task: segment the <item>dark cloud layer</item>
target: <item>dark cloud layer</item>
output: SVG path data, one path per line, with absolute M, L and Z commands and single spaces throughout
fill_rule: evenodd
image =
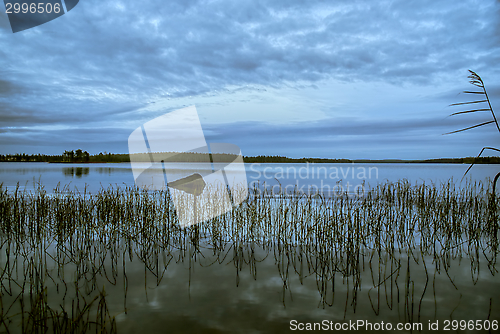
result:
M 230 124 L 225 126 L 206 127 L 210 134 L 206 139 L 212 142 L 222 142 L 231 141 L 241 146 L 245 155 L 258 155 L 264 152 L 270 155 L 286 155 L 297 158 L 306 156 L 348 158 L 352 159 L 367 158 L 375 159 L 380 158 L 402 158 L 406 159 L 419 158 L 458 157 L 478 154 L 481 148 L 488 143 L 494 144 L 498 142 L 498 133 L 492 123 L 485 128 L 472 130 L 466 134 L 445 134 L 449 132 L 475 125 L 470 118 L 454 118 L 432 117 L 395 120 L 382 119 L 377 121 L 370 121 L 355 119 L 330 119 L 306 123 L 297 123 L 279 126 L 254 122 L 246 122 Z
M 498 1 L 370 1 L 337 1 L 330 3 L 318 0 L 242 1 L 129 1 L 106 1 L 84 0 L 68 14 L 39 27 L 15 34 L 11 33 L 5 13 L 0 14 L 0 126 L 0 145 L 9 153 L 29 150 L 12 142 L 11 128 L 31 139 L 34 130 L 39 137 L 32 145 L 50 140 L 65 141 L 56 135 L 65 131 L 80 133 L 78 129 L 119 129 L 109 135 L 113 138 L 134 128 L 129 122 L 145 118 L 138 110 L 153 101 L 206 94 L 219 94 L 229 87 L 235 89 L 248 85 L 279 88 L 285 85 L 299 86 L 304 83 L 321 85 L 324 80 L 334 80 L 353 85 L 360 82 L 385 82 L 397 86 L 414 85 L 439 87 L 435 94 L 446 94 L 445 85 L 456 85 L 450 78 L 462 79 L 468 68 L 478 70 L 492 85 L 491 98 L 500 98 L 500 91 L 496 79 L 500 73 L 500 5 Z M 433 129 L 436 125 L 419 119 L 417 114 L 413 119 L 367 125 L 353 124 L 362 133 L 388 137 L 398 128 Z M 314 133 L 305 129 L 318 126 L 312 123 L 294 132 L 301 134 L 304 143 L 313 140 L 318 132 L 327 135 L 328 131 L 316 128 Z M 292 141 L 296 137 L 285 129 L 272 129 L 274 136 L 284 136 Z M 248 130 L 258 134 L 270 130 L 264 121 Z M 236 125 L 232 133 L 224 132 L 224 139 L 235 141 L 230 135 L 239 136 Z M 349 128 L 349 120 L 343 128 L 335 128 L 337 135 Z M 21 144 L 29 146 L 29 140 L 25 139 Z M 102 146 L 102 151 L 115 149 Z M 306 148 L 298 155 L 307 155 Z M 250 141 L 243 144 L 252 148 Z M 120 148 L 126 143 L 126 135 Z
M 445 134 L 474 124 L 470 118 L 454 117 L 447 118 L 439 117 L 394 120 L 386 119 L 371 121 L 353 118 L 332 119 L 303 123 L 298 122 L 285 125 L 257 122 L 240 122 L 221 125 L 209 124 L 203 126 L 207 141 L 212 143 L 230 142 L 240 146 L 244 155 L 286 155 L 292 157 L 330 157 L 355 159 L 364 158 L 401 158 L 405 159 L 473 156 L 477 154 L 483 146 L 498 142 L 496 128 L 491 124 L 486 127 L 459 134 Z M 25 147 L 27 153 L 36 153 L 42 151 L 50 151 L 57 153 L 65 149 L 84 148 L 95 154 L 101 151 L 127 153 L 127 144 L 126 139 L 131 131 L 123 128 L 108 128 L 103 126 L 99 128 L 82 127 L 74 129 L 55 129 L 51 131 L 32 129 L 2 129 L 3 144 L 7 147 Z

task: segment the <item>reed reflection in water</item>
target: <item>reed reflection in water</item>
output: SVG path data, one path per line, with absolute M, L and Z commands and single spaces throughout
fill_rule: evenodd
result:
M 66 167 L 62 169 L 65 176 L 76 176 L 77 178 L 81 178 L 83 174 L 84 175 L 88 175 L 90 170 L 88 167 Z
M 135 332 L 139 331 L 200 332 L 284 332 L 289 330 L 289 321 L 318 322 L 325 319 L 336 322 L 360 319 L 375 322 L 422 322 L 425 330 L 428 321 L 449 319 L 468 320 L 500 320 L 500 284 L 497 267 L 499 247 L 498 197 L 492 195 L 489 188 L 480 183 L 472 183 L 457 190 L 452 184 L 412 186 L 407 182 L 379 184 L 363 197 L 343 196 L 334 197 L 254 193 L 244 203 L 227 214 L 185 229 L 179 228 L 173 205 L 167 192 L 146 192 L 133 187 L 102 189 L 96 193 L 66 191 L 48 195 L 41 185 L 35 192 L 9 191 L 0 187 L 1 243 L 1 279 L 0 330 L 14 333 L 75 332 Z

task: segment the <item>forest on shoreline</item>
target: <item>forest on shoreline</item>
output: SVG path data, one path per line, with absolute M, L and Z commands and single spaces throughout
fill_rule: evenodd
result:
M 416 160 L 392 159 L 342 159 L 320 158 L 291 158 L 283 156 L 243 156 L 244 163 L 452 163 L 469 164 L 473 163 L 478 164 L 500 164 L 500 157 L 479 157 L 447 158 Z M 0 155 L 0 162 L 38 162 L 61 163 L 108 163 L 130 162 L 130 154 L 114 154 L 105 152 L 94 155 L 90 155 L 87 151 L 83 151 L 79 149 L 75 151 L 65 151 L 62 155 L 28 154 L 16 154 Z M 177 153 L 169 152 L 165 154 L 170 162 L 197 162 L 208 161 L 205 153 Z M 232 162 L 237 156 L 229 154 L 210 154 L 210 160 L 216 162 Z M 150 158 L 149 154 L 134 154 L 134 161 L 142 161 L 149 162 Z

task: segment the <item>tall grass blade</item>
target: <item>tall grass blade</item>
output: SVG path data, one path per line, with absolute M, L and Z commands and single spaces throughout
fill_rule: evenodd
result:
M 479 158 L 486 149 L 493 150 L 500 152 L 500 150 L 496 148 L 490 147 L 483 147 L 483 148 L 476 158 L 476 159 Z M 464 174 L 464 176 L 462 177 L 462 181 L 463 179 L 475 163 L 475 160 L 468 168 Z
M 490 111 L 490 109 L 489 108 L 486 108 L 482 109 L 477 109 L 465 111 L 457 112 L 450 115 L 451 116 L 461 114 L 477 112 L 484 111 Z
M 477 100 L 479 101 L 474 101 L 466 102 L 458 103 L 450 104 L 450 106 L 464 105 L 469 104 L 479 103 L 488 102 L 488 100 Z
M 444 134 L 449 134 L 456 133 L 472 129 L 478 127 L 493 123 L 496 122 L 493 120 L 491 121 L 490 121 L 479 124 L 473 126 L 458 130 L 446 133 Z

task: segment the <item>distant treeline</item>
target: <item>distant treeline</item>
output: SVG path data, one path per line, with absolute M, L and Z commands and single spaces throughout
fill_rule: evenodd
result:
M 0 155 L 0 162 L 39 162 L 62 163 L 95 163 L 110 162 L 114 163 L 125 162 L 130 162 L 130 154 L 114 154 L 105 152 L 95 155 L 91 155 L 86 151 L 78 150 L 74 151 L 66 151 L 61 155 L 45 155 L 41 154 L 31 155 L 24 154 L 4 155 Z M 188 153 L 166 152 L 164 153 L 154 153 L 156 161 L 159 159 L 170 162 L 204 162 L 208 161 L 221 162 L 232 162 L 238 156 L 229 154 L 211 154 L 207 157 L 206 153 Z M 134 161 L 140 161 L 147 162 L 151 161 L 149 152 L 148 153 L 134 154 Z M 157 155 L 161 155 L 160 159 Z
M 244 162 L 249 163 L 327 163 L 458 163 L 469 164 L 473 163 L 480 164 L 500 164 L 500 157 L 486 157 L 446 158 L 435 159 L 415 160 L 391 159 L 369 160 L 371 159 L 338 159 L 316 158 L 291 158 L 280 156 L 258 156 L 254 157 L 244 157 Z
M 122 154 L 100 153 L 97 155 L 91 155 L 86 151 L 79 150 L 73 151 L 66 151 L 60 155 L 56 155 L 34 154 L 30 155 L 26 154 L 0 155 L 0 162 L 41 162 L 62 163 L 64 162 L 69 163 L 73 162 L 77 163 L 94 162 L 129 162 L 130 160 L 128 154 Z
M 349 163 L 353 160 L 345 159 L 336 159 L 314 158 L 291 158 L 280 156 L 263 156 L 259 156 L 251 157 L 244 157 L 244 162 L 249 163 L 307 163 L 305 162 L 314 163 Z
M 482 157 L 448 158 L 417 160 L 387 159 L 380 160 L 360 159 L 351 160 L 347 159 L 306 158 L 291 158 L 280 156 L 264 156 L 261 155 L 253 157 L 243 157 L 245 163 L 456 163 L 469 164 L 473 163 L 480 164 L 500 164 L 500 157 Z M 60 155 L 48 155 L 40 154 L 30 155 L 24 154 L 0 155 L 0 162 L 40 162 L 63 163 L 90 163 L 111 162 L 115 163 L 122 162 L 130 162 L 130 158 L 129 154 L 114 154 L 105 152 L 94 155 L 90 155 L 87 151 L 83 151 L 79 149 L 75 151 L 65 151 Z M 208 160 L 205 153 L 186 153 L 166 152 L 161 154 L 165 161 L 174 162 L 204 162 Z M 218 162 L 232 162 L 237 156 L 229 154 L 210 154 L 211 161 Z M 150 162 L 150 154 L 134 154 L 134 161 L 141 161 Z

